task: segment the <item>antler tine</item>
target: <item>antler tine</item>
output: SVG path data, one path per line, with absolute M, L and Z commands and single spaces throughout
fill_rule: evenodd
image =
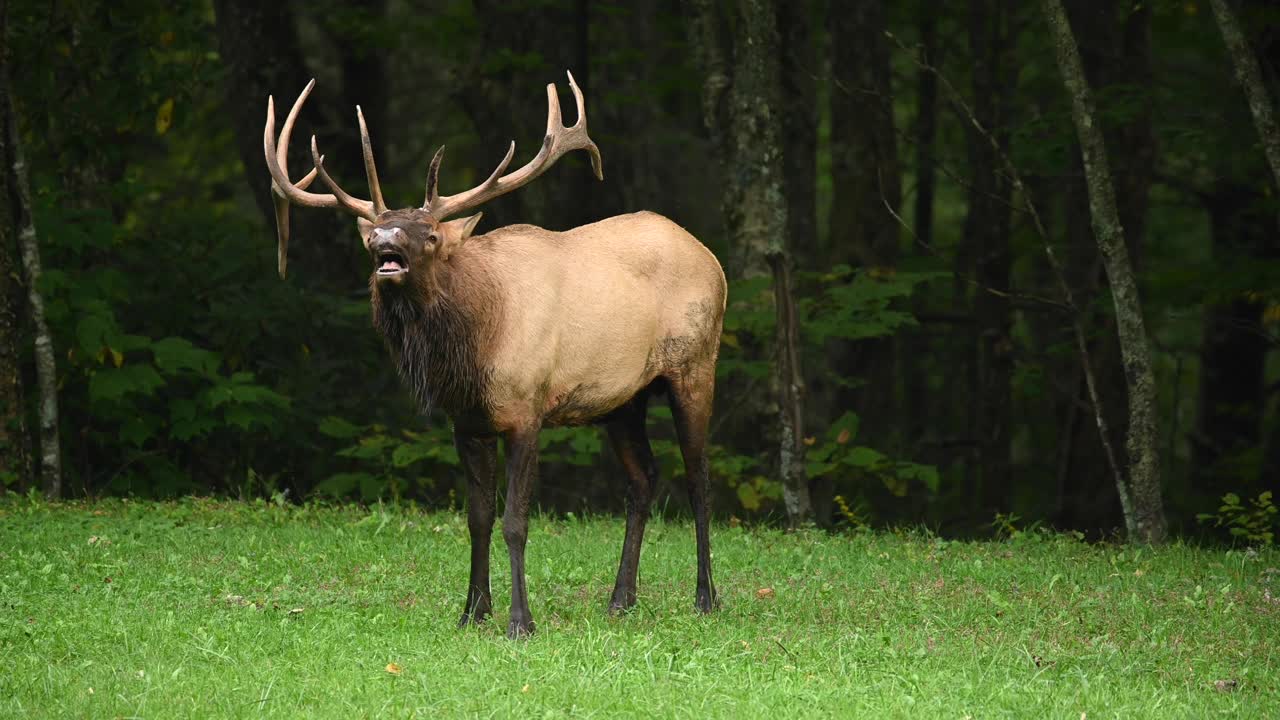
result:
M 586 149 L 590 155 L 593 172 L 598 180 L 603 181 L 602 160 L 598 147 L 588 136 L 584 97 L 571 72 L 566 71 L 571 89 L 574 95 L 578 114 L 577 120 L 570 130 L 581 132 L 587 143 Z
M 427 178 L 425 199 L 422 208 L 428 210 L 438 197 L 438 177 L 440 168 L 445 150 L 445 146 L 443 144 L 435 154 L 430 164 Z
M 554 83 L 548 83 L 546 88 L 548 108 L 546 131 L 543 143 L 556 137 L 557 133 L 563 130 L 563 124 L 557 89 Z
M 324 157 L 319 153 L 316 136 L 311 137 L 311 150 L 315 169 L 321 179 L 332 191 L 338 202 L 351 213 L 371 221 L 376 220 L 376 213 L 371 202 L 358 199 L 345 192 L 327 172 L 324 166 Z
M 276 156 L 283 173 L 288 176 L 288 163 L 287 152 L 291 139 L 291 135 L 302 107 L 314 88 L 316 79 L 312 78 L 308 83 L 298 97 L 287 116 L 284 124 L 281 129 Z
M 511 141 L 507 152 L 502 160 L 491 174 L 479 187 L 482 188 L 489 188 L 494 186 L 500 181 L 500 177 L 509 165 L 513 158 L 516 146 L 515 142 Z
M 380 187 L 369 134 L 361 108 L 358 104 L 356 107 L 359 127 L 361 132 L 362 149 L 367 178 L 370 189 L 372 204 L 375 215 L 383 213 L 387 210 Z
M 294 204 L 310 207 L 332 208 L 340 206 L 334 195 L 305 192 L 301 184 L 294 184 L 288 178 L 281 160 L 287 152 L 287 147 L 282 145 L 278 149 L 275 136 L 275 122 L 274 99 L 269 95 L 266 121 L 264 129 L 264 153 L 269 172 L 273 180 L 272 189 L 277 195 L 285 198 Z M 286 139 L 292 130 L 292 124 L 309 91 L 310 85 L 299 97 L 288 117 L 282 133 L 282 139 Z
M 591 156 L 593 171 L 598 179 L 603 179 L 602 162 L 598 148 L 588 135 L 583 95 L 570 72 L 569 81 L 577 103 L 578 119 L 572 127 L 563 126 L 558 96 L 554 83 L 547 85 L 548 111 L 546 134 L 540 151 L 529 163 L 507 175 L 502 175 L 514 154 L 514 141 L 503 161 L 490 177 L 478 186 L 457 195 L 441 197 L 435 194 L 435 176 L 439 171 L 435 160 L 428 181 L 428 198 L 424 208 L 441 220 L 521 187 L 536 178 L 565 154 L 574 150 L 586 150 Z

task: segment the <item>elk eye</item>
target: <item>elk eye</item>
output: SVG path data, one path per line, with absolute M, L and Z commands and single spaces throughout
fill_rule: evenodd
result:
M 439 237 L 437 233 L 432 232 L 427 236 L 426 240 L 428 244 L 434 245 L 439 241 Z

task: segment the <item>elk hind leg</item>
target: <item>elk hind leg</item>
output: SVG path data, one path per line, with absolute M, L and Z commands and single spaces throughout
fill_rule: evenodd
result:
M 695 607 L 703 614 L 712 611 L 718 604 L 712 576 L 709 531 L 710 514 L 709 497 L 709 472 L 706 447 L 714 390 L 714 363 L 704 366 L 696 365 L 679 374 L 670 377 L 670 401 L 677 434 L 685 466 L 689 497 L 694 516 L 697 551 L 697 581 Z

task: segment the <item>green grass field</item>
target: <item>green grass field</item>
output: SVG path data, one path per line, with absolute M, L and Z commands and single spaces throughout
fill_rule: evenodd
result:
M 694 535 L 689 524 L 656 520 L 649 527 L 641 568 L 641 603 L 627 618 L 610 618 L 604 612 L 621 546 L 622 524 L 618 519 L 535 519 L 529 543 L 531 605 L 539 632 L 527 642 L 505 639 L 508 573 L 500 534 L 494 544 L 496 618 L 483 628 L 457 631 L 468 566 L 466 520 L 458 513 L 281 507 L 207 501 L 46 505 L 11 499 L 0 502 L 0 717 L 602 717 L 1030 717 L 1077 718 L 1280 717 L 1280 552 L 1172 547 L 1157 550 L 1086 544 L 1067 537 L 1032 534 L 1007 542 L 949 542 L 919 533 L 839 536 L 720 526 L 713 528 L 714 563 L 722 610 L 708 617 L 694 615 Z

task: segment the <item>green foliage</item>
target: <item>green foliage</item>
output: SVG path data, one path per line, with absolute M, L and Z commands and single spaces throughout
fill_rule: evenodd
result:
M 851 410 L 842 416 L 826 430 L 823 443 L 808 451 L 806 455 L 806 472 L 810 478 L 847 475 L 875 478 L 895 497 L 905 497 L 913 484 L 935 494 L 939 489 L 940 478 L 936 467 L 890 458 L 881 452 L 869 447 L 852 444 L 857 434 L 859 419 Z
M 1263 491 L 1256 498 L 1250 499 L 1247 507 L 1237 493 L 1228 493 L 1222 497 L 1222 503 L 1214 513 L 1201 513 L 1196 516 L 1201 523 L 1212 523 L 1214 527 L 1227 529 L 1231 537 L 1253 544 L 1268 546 L 1274 545 L 1277 530 L 1280 530 L 1280 519 L 1277 508 L 1272 499 L 1273 495 L 1271 491 Z
M 367 502 L 388 498 L 397 502 L 408 495 L 418 495 L 437 486 L 439 476 L 460 465 L 448 428 L 436 427 L 424 432 L 401 431 L 398 436 L 379 424 L 359 426 L 337 417 L 323 418 L 318 427 L 320 433 L 348 444 L 335 454 L 339 457 L 348 459 L 352 469 L 330 475 L 314 488 L 316 494 L 337 499 L 354 498 Z
M 806 341 L 819 345 L 833 339 L 860 340 L 888 336 L 903 328 L 916 325 L 916 320 L 909 310 L 901 307 L 901 301 L 908 299 L 921 286 L 932 281 L 949 277 L 949 272 L 896 271 L 879 268 L 856 270 L 846 265 L 836 265 L 830 272 L 812 275 L 822 289 L 816 297 L 804 299 L 800 304 Z
M 857 270 L 847 265 L 837 265 L 827 272 L 801 274 L 813 293 L 798 302 L 804 354 L 810 359 L 821 357 L 827 344 L 835 340 L 853 341 L 885 337 L 917 323 L 904 303 L 927 283 L 949 277 L 949 273 L 932 271 Z M 821 431 L 823 442 L 806 451 L 806 471 L 809 478 L 831 477 L 841 488 L 872 478 L 896 497 L 905 497 L 913 486 L 934 495 L 939 491 L 940 477 L 936 467 L 893 458 L 872 447 L 849 443 L 857 434 L 859 418 L 849 410 Z M 774 345 L 775 319 L 771 277 L 759 277 L 732 282 L 718 371 L 720 377 L 738 375 L 758 388 L 767 381 L 774 369 L 767 350 Z M 780 480 L 759 472 L 745 474 L 748 468 L 759 466 L 759 460 L 717 449 L 722 462 L 718 474 L 713 450 L 712 470 L 734 493 L 739 506 L 748 513 L 778 509 L 783 494 Z M 839 384 L 854 385 L 861 379 L 837 376 L 833 379 Z

